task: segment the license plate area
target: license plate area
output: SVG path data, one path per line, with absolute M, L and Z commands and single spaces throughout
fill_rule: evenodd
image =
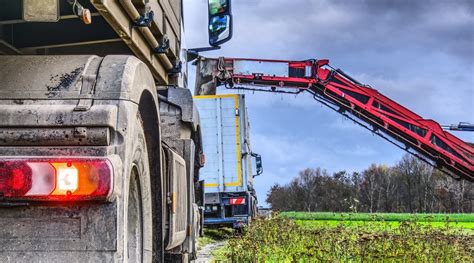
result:
M 78 206 L 57 207 L 39 206 L 11 207 L 0 207 L 0 251 L 102 251 L 116 251 L 116 239 L 117 234 L 116 221 L 116 207 L 115 203 L 92 203 Z

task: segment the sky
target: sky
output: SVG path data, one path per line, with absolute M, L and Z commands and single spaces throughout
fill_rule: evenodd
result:
M 454 124 L 462 121 L 474 123 L 474 1 L 440 0 L 396 0 L 235 0 L 231 3 L 234 22 L 233 38 L 222 46 L 221 50 L 202 53 L 206 57 L 232 57 L 298 60 L 327 58 L 333 67 L 342 69 L 360 82 L 366 84 L 425 118 L 435 120 L 442 124 Z M 321 167 L 331 173 L 343 170 L 350 172 L 362 171 L 373 163 L 394 165 L 401 159 L 405 152 L 315 101 L 309 94 L 291 95 L 245 92 L 239 92 L 245 94 L 251 129 L 250 139 L 253 151 L 262 155 L 265 172 L 254 180 L 260 206 L 264 204 L 269 188 L 276 183 L 281 185 L 290 182 L 302 169 Z M 187 48 L 208 47 L 207 24 L 207 0 L 184 0 L 184 11 L 186 42 Z M 467 141 L 474 142 L 474 133 L 452 132 L 457 136 Z M 194 83 L 194 67 L 190 66 L 190 84 Z M 230 93 L 222 88 L 217 93 Z

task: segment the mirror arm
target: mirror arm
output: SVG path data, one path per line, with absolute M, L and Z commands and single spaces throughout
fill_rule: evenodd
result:
M 187 52 L 187 62 L 190 62 L 194 60 L 198 57 L 200 52 L 205 52 L 215 50 L 217 50 L 221 48 L 220 46 L 214 46 L 212 47 L 208 47 L 196 48 L 188 49 Z
M 197 48 L 188 49 L 188 51 L 199 53 L 200 52 L 204 52 L 208 51 L 217 50 L 221 48 L 220 46 L 215 46 L 211 47 L 207 47 Z

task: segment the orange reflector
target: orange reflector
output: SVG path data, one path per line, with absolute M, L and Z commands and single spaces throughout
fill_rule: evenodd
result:
M 79 182 L 78 189 L 73 193 L 76 195 L 88 195 L 92 193 L 97 190 L 98 187 L 100 182 L 100 170 L 98 170 L 96 166 L 91 166 L 90 164 L 86 163 L 74 163 L 75 167 L 78 169 L 79 173 Z
M 83 23 L 87 25 L 92 23 L 92 18 L 91 13 L 89 9 L 83 9 L 82 15 L 81 20 L 82 18 Z

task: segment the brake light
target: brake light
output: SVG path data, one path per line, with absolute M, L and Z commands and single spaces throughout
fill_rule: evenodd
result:
M 110 195 L 112 188 L 112 178 L 113 174 L 111 165 L 109 161 L 104 159 L 76 159 L 74 160 L 6 160 L 0 161 L 0 200 L 36 200 L 40 201 L 83 200 L 104 200 Z

